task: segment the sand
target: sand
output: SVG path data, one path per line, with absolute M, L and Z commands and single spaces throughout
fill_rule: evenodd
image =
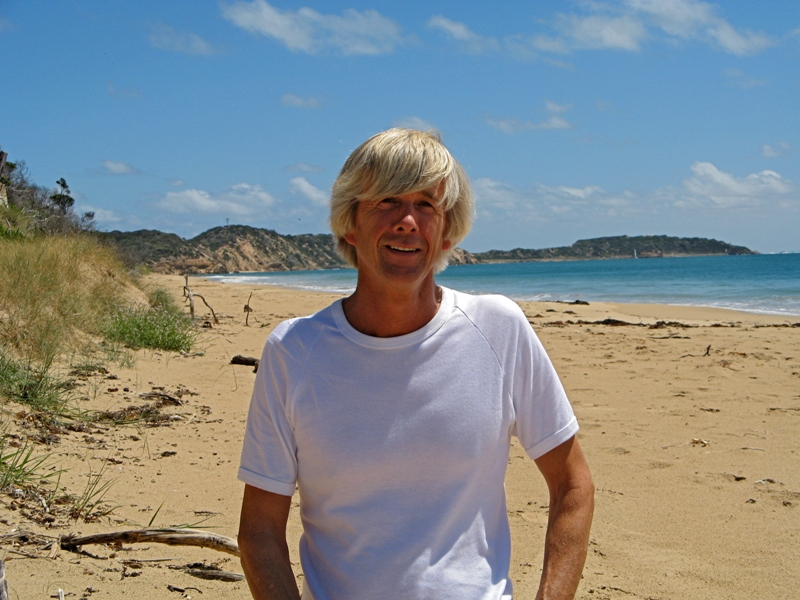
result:
M 547 349 L 568 392 L 581 425 L 579 436 L 598 487 L 589 554 L 577 598 L 797 598 L 800 578 L 800 328 L 785 325 L 799 321 L 723 310 L 655 305 L 526 303 L 522 306 Z M 220 317 L 220 324 L 204 330 L 198 357 L 167 352 L 137 351 L 126 365 L 110 365 L 110 373 L 90 376 L 78 390 L 82 409 L 114 410 L 151 401 L 138 395 L 156 390 L 180 396 L 183 404 L 163 409 L 177 417 L 161 428 L 132 425 L 65 433 L 49 447 L 37 446 L 65 470 L 60 485 L 78 496 L 87 489 L 90 474 L 102 469 L 101 482 L 114 481 L 103 498 L 112 512 L 92 523 L 58 519 L 49 526 L 31 521 L 9 496 L 0 497 L 0 535 L 25 530 L 43 536 L 116 531 L 141 527 L 190 526 L 235 538 L 243 485 L 235 479 L 241 442 L 254 375 L 250 367 L 229 364 L 235 354 L 258 357 L 267 334 L 284 318 L 316 312 L 337 296 L 260 286 L 232 285 L 191 278 L 192 290 L 202 294 Z M 245 582 L 204 581 L 174 567 L 202 561 L 241 574 L 237 558 L 212 550 L 150 544 L 84 547 L 84 554 L 62 551 L 55 557 L 31 543 L 12 544 L 7 536 L 2 543 L 12 598 L 49 598 L 60 588 L 75 598 L 249 598 Z M 535 466 L 514 443 L 507 476 L 508 507 L 513 539 L 512 575 L 517 598 L 533 598 L 539 579 L 548 502 L 545 485 Z M 295 497 L 289 527 L 292 559 L 302 586 L 297 554 L 300 528 Z M 183 278 L 153 275 L 150 279 L 180 297 Z M 250 325 L 245 327 L 244 305 L 252 291 Z M 13 420 L 18 407 L 6 405 L 6 420 Z M 198 302 L 202 321 L 211 314 Z

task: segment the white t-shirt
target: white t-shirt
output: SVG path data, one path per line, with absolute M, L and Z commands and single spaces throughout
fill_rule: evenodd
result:
M 303 534 L 300 544 L 305 600 L 496 600 L 510 596 L 510 535 L 506 509 L 504 482 L 511 435 L 516 435 L 531 458 L 537 458 L 574 436 L 579 426 L 550 360 L 518 305 L 501 296 L 471 296 L 444 288 L 439 311 L 425 327 L 406 335 L 384 339 L 364 335 L 348 324 L 340 301 L 312 316 L 282 322 L 269 337 L 257 372 L 238 477 L 247 484 L 279 494 L 292 495 L 298 484 Z

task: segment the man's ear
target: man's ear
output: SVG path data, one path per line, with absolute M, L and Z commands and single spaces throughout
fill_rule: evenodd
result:
M 344 240 L 351 245 L 354 246 L 356 245 L 355 239 L 355 235 L 353 231 L 352 231 L 345 233 L 343 236 Z
M 452 245 L 452 243 L 449 239 L 445 239 L 442 243 L 442 249 L 443 251 L 447 251 L 451 249 Z

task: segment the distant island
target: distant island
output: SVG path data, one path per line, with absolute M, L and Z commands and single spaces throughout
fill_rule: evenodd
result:
M 177 235 L 153 230 L 141 230 L 129 232 L 114 231 L 98 233 L 101 239 L 116 247 L 129 266 L 144 266 L 158 273 L 177 274 L 193 273 L 200 274 L 252 271 L 279 271 L 342 268 L 347 266 L 334 250 L 334 243 L 332 234 L 283 235 L 272 230 L 240 225 L 229 225 L 211 229 L 187 240 Z M 662 236 L 616 236 L 579 240 L 570 246 L 540 249 L 492 250 L 474 254 L 458 247 L 453 254 L 450 264 L 467 264 L 561 260 L 607 259 L 616 258 L 648 258 L 674 256 L 756 254 L 747 248 L 711 239 Z

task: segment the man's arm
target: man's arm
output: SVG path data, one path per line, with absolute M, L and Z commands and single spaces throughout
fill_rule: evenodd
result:
M 299 600 L 300 596 L 290 562 L 286 534 L 286 529 L 291 503 L 291 497 L 270 492 L 245 484 L 238 537 L 242 566 L 253 597 L 257 600 Z
M 586 459 L 577 440 L 575 436 L 534 461 L 547 481 L 550 498 L 548 526 L 546 536 L 543 570 L 537 600 L 562 599 L 572 599 L 577 589 L 585 562 L 594 507 L 594 486 Z

